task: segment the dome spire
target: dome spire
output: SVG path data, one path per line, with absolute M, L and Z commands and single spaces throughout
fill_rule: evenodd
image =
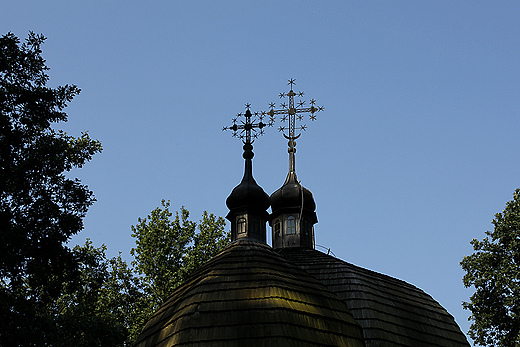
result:
M 294 79 L 289 79 L 290 91 L 286 93 L 279 93 L 280 98 L 288 97 L 288 103 L 284 102 L 280 104 L 281 109 L 275 110 L 275 103 L 271 103 L 269 114 L 271 123 L 276 120 L 275 115 L 281 115 L 280 120 L 286 124 L 277 128 L 288 141 L 289 163 L 289 172 L 283 186 L 271 195 L 271 207 L 272 211 L 269 220 L 273 233 L 273 248 L 297 247 L 314 248 L 314 231 L 313 226 L 317 221 L 315 210 L 315 203 L 311 192 L 302 186 L 296 175 L 295 164 L 296 140 L 301 136 L 301 132 L 306 130 L 306 124 L 296 126 L 296 121 L 303 121 L 305 113 L 310 113 L 309 118 L 312 122 L 317 119 L 315 113 L 324 110 L 323 106 L 316 107 L 314 98 L 310 100 L 310 107 L 305 107 L 305 101 L 298 101 L 295 106 L 295 96 L 304 97 L 304 92 L 294 92 L 292 87 L 296 84 Z
M 290 91 L 286 93 L 279 93 L 280 98 L 288 97 L 288 103 L 284 102 L 279 105 L 283 109 L 275 110 L 275 103 L 270 103 L 270 111 L 266 113 L 270 116 L 270 120 L 273 124 L 276 120 L 275 115 L 281 115 L 280 119 L 282 122 L 287 124 L 278 128 L 279 132 L 283 132 L 283 136 L 288 139 L 289 165 L 289 173 L 294 172 L 295 175 L 295 166 L 296 140 L 301 136 L 301 132 L 306 130 L 307 126 L 306 124 L 296 126 L 296 121 L 303 121 L 304 118 L 303 113 L 310 113 L 309 120 L 314 121 L 317 119 L 315 113 L 324 110 L 323 106 L 315 106 L 316 101 L 312 98 L 309 102 L 311 107 L 305 107 L 305 101 L 299 100 L 295 106 L 294 96 L 303 97 L 305 93 L 300 91 L 297 93 L 293 91 L 293 87 L 295 84 L 295 79 L 288 79 L 288 85 L 290 85 Z
M 233 136 L 242 140 L 244 152 L 243 157 L 245 161 L 244 175 L 240 184 L 234 188 L 232 192 L 226 200 L 226 204 L 230 210 L 226 217 L 231 223 L 231 237 L 232 241 L 243 238 L 246 238 L 265 243 L 266 241 L 266 234 L 265 225 L 268 218 L 267 210 L 270 205 L 270 198 L 256 182 L 253 177 L 252 168 L 252 159 L 254 156 L 252 144 L 256 138 L 264 133 L 263 128 L 267 126 L 272 126 L 272 123 L 263 123 L 263 119 L 264 115 L 256 113 L 252 114 L 250 110 L 250 104 L 246 104 L 246 112 L 243 114 L 238 114 L 233 120 L 233 125 L 228 127 L 223 127 L 223 130 L 233 130 Z M 258 118 L 258 122 L 252 121 L 251 117 Z M 239 120 L 240 116 L 244 116 L 245 120 Z

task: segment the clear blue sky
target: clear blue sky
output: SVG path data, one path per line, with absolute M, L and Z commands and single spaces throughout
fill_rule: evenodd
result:
M 299 179 L 315 196 L 319 223 L 315 226 L 317 244 L 330 248 L 340 259 L 408 281 L 430 294 L 452 313 L 463 330 L 468 331 L 467 313 L 460 306 L 472 294 L 462 286 L 459 262 L 464 255 L 472 253 L 471 238 L 483 238 L 495 213 L 502 210 L 520 183 L 519 131 L 520 127 L 520 2 L 514 1 L 59 1 L 3 1 L 0 7 L 0 31 L 24 38 L 31 29 L 48 37 L 43 54 L 50 68 L 51 85 L 76 84 L 83 90 L 67 110 L 70 121 L 60 126 L 74 136 L 87 129 L 92 137 L 101 140 L 105 150 L 82 169 L 72 172 L 94 191 L 98 200 L 85 219 L 85 229 L 71 243 L 83 243 L 88 236 L 98 246 L 105 242 L 111 256 L 122 250 L 126 257 L 133 244 L 130 227 L 160 204 L 161 199 L 170 199 L 175 211 L 184 204 L 198 220 L 204 210 L 226 216 L 225 200 L 243 174 L 242 144 L 221 129 L 250 102 L 254 111 L 267 110 L 270 102 L 279 102 L 278 93 L 288 91 L 287 79 L 296 78 L 295 91 L 305 91 L 305 100 L 316 99 L 325 109 L 297 142 L 296 166 Z M 288 169 L 287 141 L 273 128 L 254 143 L 254 177 L 268 194 L 282 185 Z

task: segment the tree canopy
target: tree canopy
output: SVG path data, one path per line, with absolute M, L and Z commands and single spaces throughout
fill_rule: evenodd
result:
M 132 227 L 132 235 L 136 240 L 136 247 L 131 249 L 131 254 L 136 258 L 133 262 L 134 269 L 140 276 L 144 294 L 140 316 L 136 322 L 137 329 L 131 330 L 132 338 L 136 338 L 149 317 L 175 289 L 179 285 L 190 276 L 201 266 L 222 250 L 230 241 L 230 233 L 224 230 L 225 224 L 224 218 L 203 212 L 202 219 L 197 223 L 189 220 L 189 211 L 183 206 L 175 215 L 169 210 L 170 202 L 162 200 L 161 207 L 157 207 L 144 219 L 138 218 L 138 224 Z
M 207 261 L 221 250 L 229 241 L 229 232 L 224 232 L 225 220 L 205 211 L 199 223 L 189 220 L 189 211 L 183 207 L 175 215 L 169 211 L 169 203 L 162 200 L 162 206 L 153 210 L 149 216 L 143 219 L 139 218 L 137 226 L 131 226 L 137 246 L 131 250 L 134 260 L 129 266 L 120 253 L 117 257 L 107 258 L 105 244 L 96 249 L 89 239 L 84 245 L 74 247 L 73 252 L 78 260 L 80 275 L 73 285 L 67 285 L 56 302 L 48 306 L 48 312 L 54 323 L 53 336 L 49 338 L 53 346 L 131 346 L 151 315 L 174 290 L 181 283 Z
M 470 337 L 479 345 L 506 347 L 519 346 L 520 342 L 520 189 L 516 189 L 513 195 L 513 199 L 507 203 L 504 210 L 496 215 L 492 222 L 495 230 L 486 232 L 487 237 L 480 241 L 475 239 L 471 241 L 475 252 L 462 260 L 461 265 L 466 273 L 462 281 L 466 287 L 474 287 L 475 292 L 471 297 L 469 302 L 464 302 L 463 307 L 471 311 L 470 319 L 472 323 L 469 333 Z
M 23 44 L 14 34 L 8 33 L 0 38 L 0 297 L 0 346 L 129 346 L 138 335 L 149 316 L 178 285 L 223 248 L 229 242 L 230 234 L 224 231 L 225 219 L 204 212 L 199 224 L 189 220 L 189 211 L 183 207 L 174 216 L 169 210 L 169 202 L 162 201 L 162 206 L 153 210 L 150 215 L 131 227 L 137 246 L 131 250 L 134 260 L 129 267 L 121 254 L 108 260 L 105 245 L 95 248 L 89 239 L 84 245 L 70 249 L 65 243 L 83 228 L 83 218 L 95 199 L 93 193 L 76 178 L 71 178 L 71 169 L 80 168 L 102 149 L 100 142 L 90 138 L 86 132 L 76 138 L 56 129 L 56 124 L 68 120 L 64 109 L 80 91 L 74 84 L 52 88 L 48 86 L 47 66 L 41 55 L 41 46 L 46 38 L 31 32 Z
M 76 346 L 80 347 L 99 346 L 113 347 L 125 345 L 129 337 L 129 329 L 138 314 L 142 293 L 139 280 L 134 274 L 132 270 L 122 258 L 121 253 L 116 257 L 110 259 L 106 258 L 106 246 L 95 248 L 88 238 L 84 245 L 74 247 L 73 251 L 79 260 L 80 270 L 80 276 L 71 288 L 66 288 L 58 299 L 48 307 L 48 311 L 54 322 L 54 331 L 56 335 L 51 338 L 52 346 Z
M 82 220 L 94 199 L 93 193 L 77 179 L 70 178 L 65 174 L 75 168 L 81 167 L 102 149 L 100 142 L 89 138 L 86 132 L 75 138 L 54 128 L 54 124 L 68 120 L 64 108 L 81 90 L 74 85 L 67 85 L 54 88 L 47 86 L 49 69 L 41 55 L 45 37 L 31 33 L 23 44 L 12 32 L 0 37 L 0 227 L 1 231 L 0 258 L 0 345 L 29 345 L 36 341 L 42 345 L 50 333 L 52 324 L 45 313 L 47 307 L 61 295 L 64 285 L 74 282 L 79 275 L 77 259 L 65 243 L 83 228 Z

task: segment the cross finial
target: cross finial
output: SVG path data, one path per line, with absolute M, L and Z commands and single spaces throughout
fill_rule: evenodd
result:
M 250 110 L 251 104 L 245 104 L 246 110 L 244 114 L 240 113 L 232 120 L 234 125 L 227 127 L 223 127 L 222 131 L 227 130 L 233 130 L 233 137 L 237 137 L 242 140 L 244 144 L 252 144 L 257 137 L 264 134 L 263 128 L 267 126 L 271 126 L 274 124 L 271 122 L 267 123 L 263 123 L 263 119 L 265 116 L 265 112 L 260 113 L 256 112 L 253 114 Z M 240 116 L 244 116 L 245 120 L 239 120 Z M 250 119 L 253 118 L 253 121 Z
M 296 128 L 296 120 L 301 121 L 304 119 L 303 113 L 311 112 L 309 117 L 311 121 L 317 120 L 315 113 L 323 110 L 324 106 L 315 106 L 316 101 L 313 99 L 310 100 L 310 107 L 305 107 L 305 101 L 299 101 L 295 107 L 295 103 L 294 96 L 303 97 L 305 92 L 294 93 L 293 88 L 295 84 L 295 79 L 288 79 L 288 85 L 290 85 L 290 91 L 286 93 L 279 93 L 280 98 L 288 97 L 288 104 L 284 102 L 279 105 L 283 109 L 275 110 L 275 103 L 270 103 L 268 107 L 272 108 L 267 113 L 270 117 L 270 122 L 275 122 L 275 115 L 281 115 L 281 120 L 284 124 L 288 120 L 288 126 L 281 126 L 277 129 L 281 132 L 284 132 L 284 136 L 291 141 L 293 141 L 299 137 L 301 133 L 296 134 L 296 131 L 306 131 L 307 126 L 304 124 Z
M 290 155 L 289 158 L 289 168 L 290 172 L 295 172 L 295 165 L 296 139 L 300 137 L 301 133 L 300 131 L 305 131 L 307 127 L 305 124 L 296 127 L 296 120 L 301 121 L 304 119 L 303 113 L 310 113 L 309 117 L 311 121 L 317 120 L 315 113 L 324 110 L 323 106 L 315 107 L 316 100 L 312 99 L 310 101 L 310 107 L 305 107 L 305 101 L 298 101 L 296 107 L 294 97 L 304 97 L 304 92 L 295 93 L 292 88 L 295 84 L 295 79 L 289 79 L 288 84 L 291 88 L 288 93 L 279 93 L 280 98 L 288 97 L 288 105 L 284 102 L 279 105 L 283 109 L 275 110 L 275 103 L 269 103 L 270 111 L 266 113 L 270 116 L 270 122 L 275 122 L 275 115 L 281 115 L 281 121 L 284 123 L 288 121 L 288 125 L 281 126 L 277 129 L 283 133 L 284 137 L 289 140 L 288 143 L 289 147 L 288 151 Z M 297 130 L 299 133 L 295 134 Z

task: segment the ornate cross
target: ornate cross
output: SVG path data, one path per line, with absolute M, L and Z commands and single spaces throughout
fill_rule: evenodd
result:
M 265 116 L 265 112 L 260 113 L 256 112 L 253 115 L 250 110 L 250 104 L 245 104 L 246 112 L 243 114 L 239 113 L 233 120 L 233 125 L 228 127 L 223 127 L 222 131 L 227 130 L 233 130 L 233 137 L 237 137 L 241 139 L 244 144 L 249 144 L 253 143 L 255 139 L 259 136 L 264 134 L 263 128 L 267 126 L 272 126 L 274 122 L 270 121 L 269 123 L 263 123 L 263 117 Z M 245 121 L 238 119 L 242 116 L 245 116 Z M 253 121 L 250 120 L 254 117 Z M 239 124 L 236 124 L 238 120 Z M 254 123 L 256 122 L 258 118 L 258 122 Z
M 285 123 L 288 119 L 288 126 L 281 126 L 277 129 L 281 132 L 284 132 L 283 136 L 291 141 L 293 141 L 298 138 L 301 134 L 296 135 L 296 130 L 305 131 L 307 126 L 305 124 L 298 127 L 296 127 L 296 119 L 302 122 L 303 118 L 302 113 L 310 112 L 310 120 L 315 121 L 316 117 L 315 113 L 323 110 L 324 106 L 315 106 L 316 101 L 313 99 L 310 100 L 310 107 L 305 107 L 305 101 L 299 101 L 296 108 L 295 105 L 294 96 L 303 97 L 304 92 L 295 93 L 293 90 L 293 85 L 295 85 L 295 79 L 288 79 L 288 85 L 290 85 L 290 91 L 287 93 L 279 93 L 280 98 L 288 97 L 288 104 L 284 103 L 279 104 L 282 109 L 278 110 L 274 110 L 275 104 L 274 102 L 269 105 L 271 109 L 267 114 L 270 116 L 270 122 L 275 122 L 275 115 L 281 115 L 281 121 Z

